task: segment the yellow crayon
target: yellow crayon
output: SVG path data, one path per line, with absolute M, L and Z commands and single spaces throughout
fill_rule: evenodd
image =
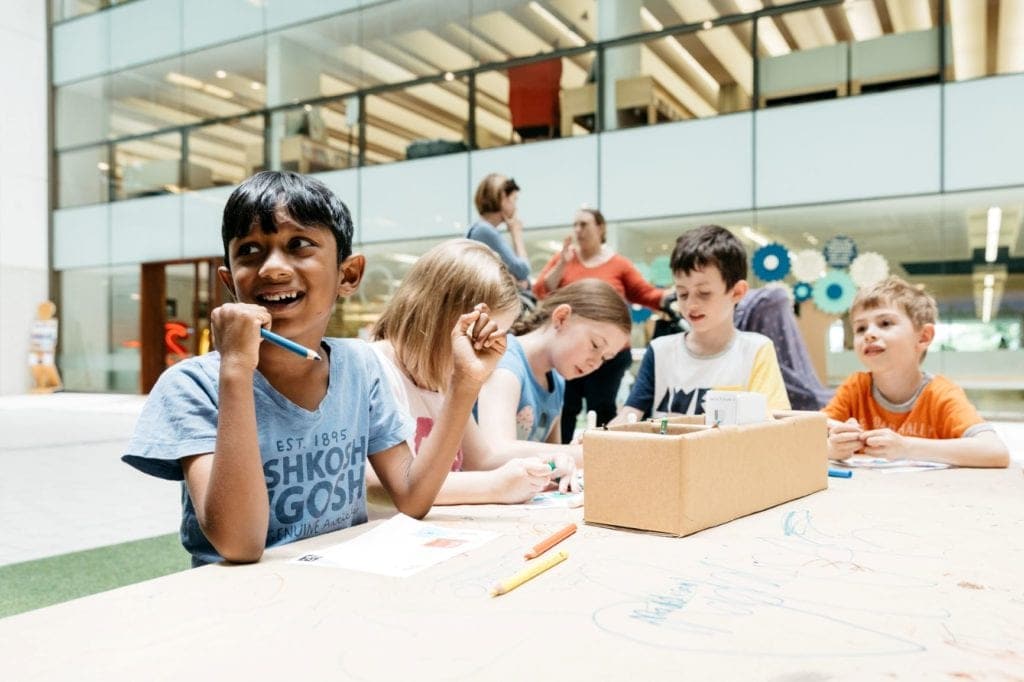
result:
M 568 553 L 563 550 L 532 562 L 525 568 L 511 577 L 497 583 L 492 587 L 491 596 L 503 595 L 568 558 Z

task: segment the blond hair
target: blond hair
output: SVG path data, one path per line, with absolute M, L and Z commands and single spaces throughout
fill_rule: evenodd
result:
M 936 323 L 938 315 L 936 300 L 925 291 L 924 285 L 913 285 L 897 276 L 890 276 L 876 284 L 860 289 L 857 293 L 851 306 L 851 315 L 858 310 L 869 310 L 890 305 L 901 309 L 911 321 L 915 329 L 920 330 L 924 325 Z
M 598 279 L 582 279 L 557 290 L 541 301 L 536 309 L 513 326 L 513 334 L 521 335 L 547 325 L 553 312 L 559 305 L 566 304 L 571 307 L 573 315 L 597 322 L 603 322 L 613 325 L 628 335 L 631 330 L 632 319 L 629 309 L 624 300 L 610 284 Z
M 397 289 L 373 328 L 373 336 L 379 340 L 387 340 L 392 344 L 398 364 L 418 387 L 435 391 L 445 391 L 453 368 L 451 338 L 451 331 L 461 315 L 470 312 L 477 303 L 485 303 L 493 313 L 512 311 L 518 313 L 521 305 L 515 281 L 497 254 L 487 246 L 479 242 L 465 239 L 452 239 L 435 246 L 418 259 Z

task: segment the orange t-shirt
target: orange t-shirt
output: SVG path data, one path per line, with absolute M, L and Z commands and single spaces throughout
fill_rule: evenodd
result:
M 870 372 L 857 372 L 850 376 L 838 389 L 835 396 L 823 410 L 829 417 L 841 421 L 854 417 L 864 430 L 889 429 L 903 436 L 936 439 L 952 439 L 971 436 L 992 428 L 978 413 L 959 386 L 942 376 L 925 374 L 926 379 L 918 393 L 905 403 L 896 405 L 890 402 L 875 389 Z
M 654 309 L 658 309 L 665 290 L 658 288 L 646 281 L 630 260 L 619 254 L 614 254 L 610 259 L 599 265 L 592 267 L 585 266 L 576 258 L 567 263 L 558 286 L 561 287 L 586 278 L 599 279 L 611 285 L 628 302 L 642 305 Z M 545 283 L 545 277 L 557 264 L 561 257 L 561 253 L 555 253 L 538 276 L 533 287 L 534 294 L 541 300 L 551 294 Z

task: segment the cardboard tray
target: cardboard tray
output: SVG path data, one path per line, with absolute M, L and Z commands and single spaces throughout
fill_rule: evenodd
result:
M 670 420 L 667 435 L 660 435 L 660 423 L 645 422 L 614 427 L 606 430 L 588 430 L 583 437 L 585 480 L 584 520 L 589 523 L 637 529 L 684 536 L 827 488 L 827 419 L 820 412 L 784 412 L 767 422 L 749 425 L 712 427 L 684 422 L 693 420 Z

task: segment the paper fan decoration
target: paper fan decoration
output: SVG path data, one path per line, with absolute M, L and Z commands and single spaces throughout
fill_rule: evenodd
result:
M 847 268 L 857 256 L 857 246 L 853 239 L 843 235 L 839 235 L 827 241 L 823 249 L 823 253 L 828 266 L 835 268 Z
M 829 270 L 824 277 L 820 278 L 815 284 L 812 295 L 815 305 L 821 310 L 827 313 L 839 315 L 847 311 L 852 303 L 856 290 L 856 286 L 848 273 L 838 270 Z
M 793 287 L 793 297 L 796 302 L 802 302 L 811 298 L 813 293 L 813 286 L 807 282 L 798 282 Z
M 818 251 L 810 249 L 806 249 L 798 252 L 793 256 L 791 265 L 793 274 L 798 280 L 812 283 L 820 278 L 826 269 L 826 264 L 824 256 Z
M 649 274 L 650 276 L 649 281 L 657 286 L 664 287 L 672 285 L 673 279 L 670 263 L 670 257 L 666 254 L 655 257 L 650 263 Z
M 858 288 L 862 288 L 870 286 L 886 278 L 890 272 L 887 260 L 881 255 L 875 252 L 866 252 L 856 257 L 850 266 L 849 273 Z
M 780 243 L 770 243 L 759 248 L 754 254 L 752 260 L 752 267 L 757 277 L 763 281 L 770 282 L 783 279 L 790 270 L 790 257 L 788 249 Z

